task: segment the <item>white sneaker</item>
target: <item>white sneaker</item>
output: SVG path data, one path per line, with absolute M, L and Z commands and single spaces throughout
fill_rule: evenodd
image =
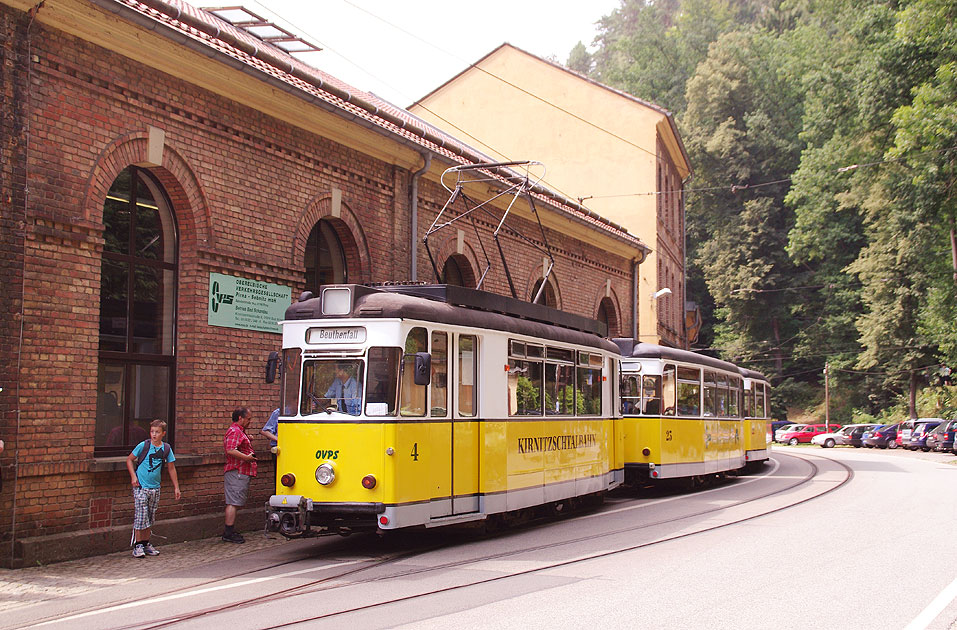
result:
M 138 558 L 143 558 L 147 555 L 143 545 L 138 544 L 134 546 L 132 553 L 133 557 Z
M 151 543 L 147 542 L 144 547 L 144 551 L 146 555 L 152 556 L 156 556 L 160 554 L 158 550 L 153 547 Z

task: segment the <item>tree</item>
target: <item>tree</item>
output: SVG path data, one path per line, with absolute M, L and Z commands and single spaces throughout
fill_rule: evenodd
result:
M 681 118 L 688 150 L 696 169 L 696 187 L 704 191 L 688 198 L 688 231 L 695 234 L 699 243 L 690 253 L 691 263 L 700 268 L 716 307 L 715 343 L 729 359 L 745 362 L 771 360 L 774 372 L 782 374 L 785 358 L 783 343 L 793 335 L 789 299 L 783 289 L 801 276 L 782 248 L 794 219 L 783 202 L 787 179 L 797 164 L 799 153 L 797 131 L 801 113 L 800 100 L 793 88 L 774 71 L 780 54 L 777 37 L 756 29 L 746 32 L 728 33 L 718 38 L 688 84 L 686 114 Z
M 580 40 L 572 49 L 569 55 L 566 65 L 569 69 L 587 76 L 591 71 L 593 67 L 593 62 L 592 57 Z

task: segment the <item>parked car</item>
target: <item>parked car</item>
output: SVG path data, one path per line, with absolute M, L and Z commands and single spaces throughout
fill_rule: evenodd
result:
M 859 425 L 853 425 L 854 429 L 848 433 L 846 444 L 858 448 L 863 447 L 863 439 L 866 433 L 882 426 L 878 424 L 861 424 Z
M 897 438 L 897 445 L 906 448 L 914 448 L 910 440 L 916 426 L 930 422 L 934 422 L 938 424 L 943 421 L 941 418 L 917 418 L 903 421 L 899 430 Z
M 943 423 L 943 419 L 933 419 L 925 422 L 918 422 L 915 426 L 908 441 L 908 447 L 912 450 L 921 450 L 925 452 L 931 450 L 926 444 L 926 439 L 929 433 L 938 426 Z
M 940 445 L 940 451 L 954 451 L 955 447 L 957 447 L 957 418 L 943 423 L 943 428 L 940 434 L 943 439 Z
M 819 434 L 812 437 L 811 443 L 819 445 L 825 448 L 830 448 L 839 445 L 851 445 L 855 435 L 857 443 L 856 446 L 860 447 L 861 443 L 861 436 L 867 428 L 871 428 L 878 425 L 868 424 L 855 424 L 842 426 L 837 432 Z
M 864 446 L 869 447 L 888 448 L 892 449 L 897 448 L 897 444 L 896 440 L 900 423 L 890 425 L 886 425 L 867 433 L 867 436 L 863 439 Z
M 776 436 L 778 431 L 783 428 L 790 426 L 794 426 L 794 423 L 787 421 L 775 420 L 770 423 L 772 441 L 776 441 Z
M 777 429 L 774 433 L 774 442 L 784 442 L 783 437 L 785 433 L 796 430 L 799 428 L 806 426 L 803 424 L 789 424 Z
M 874 448 L 874 443 L 868 443 L 868 439 L 875 433 L 886 425 L 878 425 L 870 429 L 866 430 L 861 437 L 862 446 L 866 448 Z
M 928 450 L 932 450 L 940 452 L 949 451 L 953 450 L 955 430 L 957 430 L 957 420 L 948 420 L 941 423 L 927 434 L 925 445 Z
M 781 441 L 792 446 L 801 443 L 810 443 L 812 439 L 815 435 L 821 434 L 829 432 L 828 426 L 824 424 L 807 424 L 786 432 L 782 433 Z M 839 425 L 832 424 L 830 427 L 832 429 Z

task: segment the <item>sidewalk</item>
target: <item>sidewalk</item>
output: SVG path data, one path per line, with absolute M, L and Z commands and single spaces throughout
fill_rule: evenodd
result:
M 161 554 L 155 557 L 133 558 L 130 550 L 43 566 L 18 569 L 0 569 L 0 614 L 13 609 L 34 605 L 53 599 L 73 596 L 146 578 L 152 579 L 163 574 L 205 564 L 212 561 L 279 546 L 289 542 L 278 534 L 265 535 L 262 531 L 244 533 L 246 541 L 243 545 L 223 542 L 220 536 L 164 546 L 162 539 L 154 532 L 153 540 Z M 149 565 L 149 571 L 144 573 L 144 565 Z

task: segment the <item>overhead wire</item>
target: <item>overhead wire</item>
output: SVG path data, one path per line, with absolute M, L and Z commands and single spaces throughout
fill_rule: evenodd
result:
M 368 76 L 410 100 L 415 100 L 400 88 L 374 74 L 328 44 L 321 39 L 300 26 L 292 24 L 264 5 L 257 0 L 251 0 L 262 10 L 270 14 L 274 20 L 283 22 L 287 28 L 297 30 L 310 39 L 318 43 L 327 50 Z M 469 62 L 442 48 L 348 0 L 340 0 L 345 4 L 365 13 L 391 27 L 447 55 L 471 68 L 475 68 L 499 80 L 573 116 L 575 115 L 546 100 L 532 94 L 496 75 Z M 504 161 L 514 161 L 513 157 L 494 147 L 421 103 L 417 103 L 421 108 L 480 146 L 502 157 Z M 552 190 L 569 199 L 577 198 L 546 179 L 542 181 Z M 576 117 L 607 133 L 615 134 L 577 116 Z M 616 135 L 620 139 L 652 155 L 652 153 Z
M 434 49 L 465 65 L 467 69 L 474 69 L 571 117 L 657 159 L 658 154 L 634 142 L 508 80 L 459 56 L 452 52 L 380 16 L 350 0 L 340 0 L 345 4 Z M 755 183 L 731 183 L 714 186 L 628 193 L 609 195 L 592 195 L 574 196 L 562 190 L 547 180 L 543 180 L 549 187 L 569 199 L 578 199 L 580 203 L 587 199 L 606 199 L 677 194 L 692 194 L 719 191 L 729 191 L 734 193 L 793 182 L 792 176 L 771 181 Z M 320 43 L 324 48 L 370 77 L 409 99 L 414 99 L 401 89 L 352 61 L 348 56 L 339 52 L 298 25 L 293 25 L 257 0 L 251 1 L 293 29 L 300 31 L 311 39 Z M 904 160 L 919 155 L 957 150 L 957 146 L 931 149 L 896 157 L 833 168 L 836 174 Z M 453 122 L 419 102 L 418 106 L 459 133 L 505 159 L 512 161 L 512 157 L 490 145 Z

